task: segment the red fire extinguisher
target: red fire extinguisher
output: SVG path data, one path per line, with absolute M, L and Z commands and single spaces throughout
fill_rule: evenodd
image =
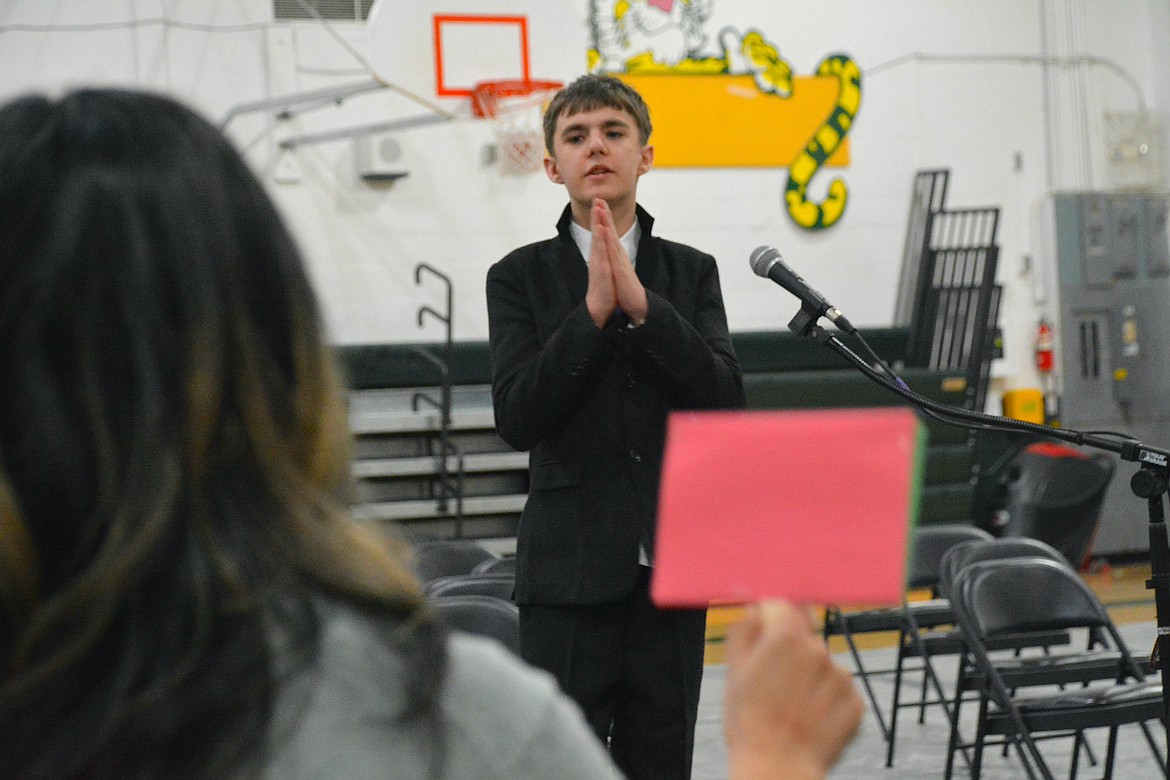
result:
M 1037 370 L 1043 374 L 1050 373 L 1054 368 L 1054 352 L 1052 327 L 1046 319 L 1041 319 L 1038 324 L 1035 343 L 1035 358 Z

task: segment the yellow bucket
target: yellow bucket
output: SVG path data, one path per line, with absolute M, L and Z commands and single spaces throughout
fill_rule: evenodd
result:
M 1002 400 L 1003 416 L 1038 424 L 1045 424 L 1045 414 L 1043 394 L 1039 388 L 1022 388 L 1004 392 Z

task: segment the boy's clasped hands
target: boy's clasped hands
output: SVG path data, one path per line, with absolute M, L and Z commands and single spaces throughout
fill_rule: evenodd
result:
M 616 309 L 624 312 L 634 326 L 640 326 L 646 319 L 648 308 L 646 292 L 616 231 L 608 204 L 602 198 L 594 198 L 591 211 L 592 246 L 588 266 L 589 283 L 586 298 L 586 305 L 594 322 L 599 329 L 603 328 Z

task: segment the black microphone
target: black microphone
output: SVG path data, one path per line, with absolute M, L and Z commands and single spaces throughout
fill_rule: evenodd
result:
M 752 252 L 749 260 L 751 268 L 757 275 L 771 279 L 797 297 L 814 319 L 825 316 L 839 329 L 851 335 L 857 331 L 838 309 L 827 302 L 822 295 L 813 289 L 797 274 L 784 263 L 778 250 L 769 246 L 760 246 Z

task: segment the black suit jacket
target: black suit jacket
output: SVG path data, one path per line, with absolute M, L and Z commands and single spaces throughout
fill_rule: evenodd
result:
M 652 551 L 666 416 L 671 409 L 739 408 L 744 404 L 742 377 L 730 340 L 714 258 L 687 246 L 651 236 L 652 218 L 639 207 L 636 213 L 641 229 L 635 269 L 647 292 L 649 309 L 645 324 L 634 329 L 620 312 L 600 331 L 584 305 L 589 270 L 569 231 L 570 212 L 567 207 L 558 224 L 558 237 L 519 248 L 490 267 L 487 284 L 493 403 L 499 435 L 516 449 L 530 451 L 530 492 L 518 530 L 516 599 L 519 603 L 591 604 L 617 600 L 635 587 L 640 543 Z

